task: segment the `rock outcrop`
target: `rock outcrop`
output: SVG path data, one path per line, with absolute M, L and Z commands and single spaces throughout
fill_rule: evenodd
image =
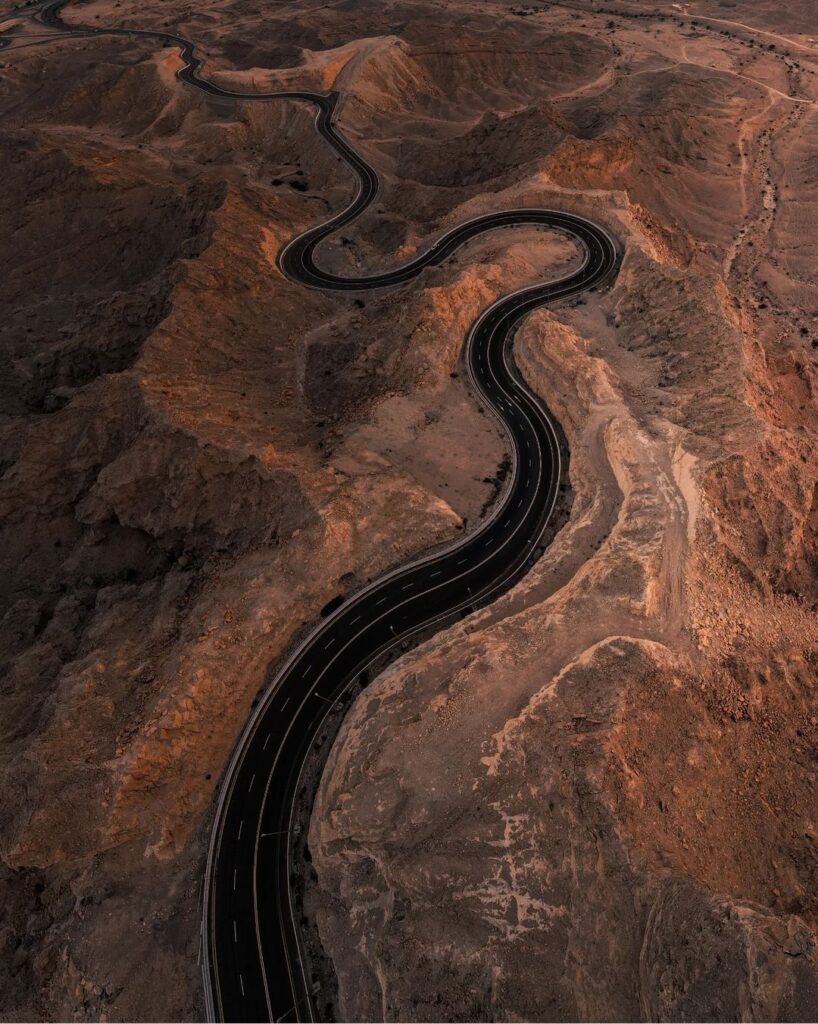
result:
M 133 11 L 98 0 L 67 6 L 66 20 L 176 30 L 201 42 L 208 75 L 243 88 L 340 88 L 339 126 L 385 175 L 378 202 L 323 251 L 326 264 L 349 273 L 400 262 L 446 226 L 479 212 L 516 206 L 566 206 L 609 223 L 627 246 L 616 288 L 530 317 L 514 341 L 517 363 L 563 425 L 570 449 L 571 518 L 530 573 L 510 594 L 403 656 L 365 690 L 347 717 L 324 772 L 308 837 L 316 879 L 307 902 L 337 977 L 341 1019 L 814 1019 L 818 1000 L 816 961 L 816 441 L 815 114 L 818 62 L 799 4 L 775 14 L 763 3 L 679 13 L 412 1 L 269 9 L 233 0 L 204 9 L 148 2 Z M 35 39 L 24 12 L 0 28 L 15 45 L 0 51 L 3 296 L 0 446 L 3 786 L 1 1012 L 12 1019 L 200 1019 L 199 894 L 214 788 L 265 677 L 330 598 L 480 522 L 497 499 L 506 445 L 459 375 L 458 355 L 467 326 L 496 295 L 566 270 L 578 256 L 566 240 L 529 229 L 483 237 L 400 292 L 356 300 L 304 290 L 281 278 L 274 261 L 282 242 L 348 200 L 352 186 L 301 104 L 217 101 L 175 82 L 176 55 L 135 38 Z

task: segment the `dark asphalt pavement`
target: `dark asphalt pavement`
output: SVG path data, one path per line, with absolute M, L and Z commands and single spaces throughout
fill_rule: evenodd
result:
M 245 100 L 289 100 L 310 103 L 316 108 L 316 128 L 356 174 L 359 184 L 355 199 L 337 215 L 292 240 L 279 254 L 280 270 L 301 284 L 322 289 L 357 291 L 394 287 L 445 261 L 458 247 L 484 231 L 521 224 L 538 225 L 566 233 L 577 241 L 585 257 L 581 267 L 564 279 L 528 287 L 499 300 L 482 314 L 466 338 L 463 357 L 475 393 L 502 422 L 513 450 L 513 467 L 504 495 L 490 520 L 457 544 L 386 575 L 336 608 L 292 655 L 267 688 L 238 743 L 220 790 L 205 884 L 203 942 L 208 1012 L 221 1020 L 248 1021 L 312 1019 L 314 1013 L 309 970 L 302 960 L 291 882 L 305 867 L 293 860 L 293 816 L 305 757 L 333 706 L 382 653 L 437 624 L 441 626 L 507 590 L 532 564 L 555 506 L 561 466 L 556 430 L 546 409 L 520 378 L 510 353 L 514 332 L 523 318 L 538 306 L 610 283 L 619 268 L 618 246 L 608 230 L 574 213 L 543 209 L 522 209 L 483 215 L 451 229 L 407 265 L 363 278 L 341 278 L 320 269 L 314 254 L 324 238 L 353 221 L 372 201 L 380 187 L 377 173 L 336 130 L 333 119 L 338 97 L 300 92 L 247 94 L 224 89 L 199 77 L 200 63 L 191 42 L 170 33 L 69 26 L 59 17 L 64 0 L 44 8 L 40 19 L 49 27 L 76 35 L 144 36 L 178 48 L 185 66 L 177 74 L 181 80 L 212 95 Z

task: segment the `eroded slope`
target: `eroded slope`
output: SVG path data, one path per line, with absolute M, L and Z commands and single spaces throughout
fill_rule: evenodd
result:
M 337 1015 L 371 1019 L 727 1017 L 811 1019 L 815 1009 L 815 295 L 813 233 L 815 54 L 803 35 L 795 58 L 758 28 L 770 14 L 757 4 L 740 25 L 693 25 L 689 16 L 552 6 L 515 12 L 495 4 L 214 5 L 127 11 L 99 2 L 68 8 L 67 19 L 174 28 L 202 42 L 210 73 L 242 87 L 341 88 L 340 124 L 385 174 L 381 200 L 324 257 L 340 271 L 397 263 L 441 227 L 481 211 L 525 204 L 567 206 L 612 224 L 628 250 L 615 291 L 531 319 L 516 342 L 521 367 L 561 420 L 571 445 L 572 517 L 545 557 L 509 596 L 401 660 L 359 699 L 334 747 L 312 821 L 313 911 L 339 980 Z M 529 230 L 486 238 L 400 293 L 357 302 L 307 292 L 281 279 L 273 261 L 283 240 L 342 204 L 351 188 L 299 105 L 214 103 L 174 82 L 175 56 L 137 40 L 89 39 L 5 50 L 3 223 L 6 379 L 3 408 L 5 827 L 3 831 L 5 1011 L 13 1016 L 198 1018 L 198 888 L 213 788 L 265 673 L 329 597 L 478 521 L 490 506 L 505 446 L 455 374 L 464 329 L 493 296 L 564 269 L 575 256 L 566 243 Z M 723 18 L 724 10 L 702 2 L 699 17 Z

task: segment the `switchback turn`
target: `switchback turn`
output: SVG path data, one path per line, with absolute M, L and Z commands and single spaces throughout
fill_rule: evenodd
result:
M 512 361 L 513 334 L 529 312 L 547 303 L 611 283 L 619 267 L 619 248 L 607 229 L 577 214 L 549 209 L 519 209 L 482 215 L 450 229 L 404 266 L 363 277 L 340 277 L 321 268 L 315 253 L 322 240 L 360 216 L 380 189 L 378 174 L 338 131 L 333 122 L 339 95 L 301 92 L 242 93 L 200 78 L 201 63 L 190 40 L 168 32 L 66 25 L 60 13 L 67 0 L 59 0 L 41 10 L 43 24 L 70 35 L 142 36 L 178 48 L 182 62 L 176 78 L 209 94 L 238 100 L 303 102 L 314 106 L 316 129 L 356 175 L 357 189 L 352 202 L 336 215 L 291 240 L 277 256 L 281 271 L 299 284 L 321 289 L 352 292 L 395 287 L 442 263 L 468 240 L 489 230 L 516 225 L 540 225 L 572 236 L 582 250 L 582 264 L 566 277 L 520 289 L 490 305 L 467 332 L 462 358 L 475 394 L 501 422 L 512 450 L 512 468 L 506 489 L 490 518 L 460 541 L 396 569 L 346 599 L 315 627 L 270 679 L 240 737 L 221 784 L 206 868 L 202 927 L 204 979 L 208 1016 L 242 1021 L 314 1019 L 313 982 L 302 951 L 294 891 L 305 866 L 295 861 L 295 808 L 304 798 L 303 766 L 328 715 L 384 654 L 493 600 L 520 579 L 537 556 L 555 506 L 562 464 L 556 428 L 545 406 L 527 386 Z

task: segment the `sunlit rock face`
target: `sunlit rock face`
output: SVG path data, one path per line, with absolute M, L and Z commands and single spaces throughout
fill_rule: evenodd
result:
M 571 209 L 608 223 L 626 247 L 616 288 L 530 317 L 514 341 L 517 364 L 562 424 L 570 450 L 570 518 L 531 573 L 505 597 L 407 654 L 365 690 L 347 717 L 322 776 L 309 833 L 315 879 L 306 902 L 338 981 L 321 1010 L 345 1019 L 814 1019 L 818 996 L 815 968 L 816 351 L 817 71 L 809 5 L 697 3 L 695 12 L 657 16 L 481 2 L 263 6 L 232 0 L 202 8 L 146 2 L 133 11 L 104 0 L 65 8 L 65 21 L 168 29 L 199 41 L 208 76 L 243 89 L 338 89 L 338 126 L 383 175 L 383 191 L 361 220 L 325 245 L 322 263 L 344 274 L 397 265 L 444 227 L 486 211 L 533 205 Z M 300 104 L 215 101 L 176 82 L 177 55 L 138 38 L 38 39 L 20 12 L 2 26 L 15 45 L 0 51 L 3 293 L 0 458 L 3 772 L 3 1013 L 13 1019 L 201 1019 L 198 955 L 201 880 L 215 785 L 268 670 L 327 602 L 413 555 L 474 529 L 496 505 L 508 444 L 471 396 L 457 365 L 465 330 L 494 297 L 575 267 L 578 255 L 567 239 L 526 228 L 486 235 L 400 291 L 355 300 L 302 289 L 281 277 L 274 259 L 283 242 L 349 200 L 354 186 Z

